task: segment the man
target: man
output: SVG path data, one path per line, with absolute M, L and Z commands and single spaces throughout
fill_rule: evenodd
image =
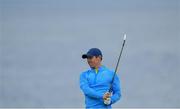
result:
M 114 72 L 109 70 L 109 69 L 104 66 L 103 67 L 101 63 L 102 59 L 102 55 L 101 51 L 97 48 L 91 48 L 87 53 L 82 55 L 83 60 L 84 59 L 87 59 L 87 61 L 90 67 L 90 69 L 86 71 L 81 73 L 80 78 L 80 87 L 83 92 L 85 96 L 85 100 L 86 108 L 111 108 L 112 103 L 113 104 L 120 99 L 121 95 L 120 90 L 120 84 L 118 76 L 116 74 L 112 86 L 112 93 L 109 93 L 108 91 L 110 87 L 111 82 L 113 77 Z

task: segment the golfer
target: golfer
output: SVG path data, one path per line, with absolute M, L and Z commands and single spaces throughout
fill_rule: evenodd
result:
M 88 65 L 89 63 L 90 69 L 86 71 L 81 73 L 80 78 L 80 87 L 83 92 L 85 96 L 85 102 L 86 108 L 111 108 L 111 105 L 118 101 L 120 99 L 121 95 L 120 86 L 120 82 L 118 77 L 116 74 L 112 85 L 112 93 L 108 92 L 113 76 L 114 72 L 110 70 L 106 67 L 101 64 L 103 58 L 102 53 L 98 48 L 91 48 L 87 53 L 82 55 L 82 58 L 87 60 Z

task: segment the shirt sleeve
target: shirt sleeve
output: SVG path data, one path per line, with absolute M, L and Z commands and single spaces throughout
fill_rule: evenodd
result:
M 92 97 L 98 99 L 102 99 L 103 98 L 103 94 L 96 92 L 94 89 L 90 88 L 85 74 L 81 74 L 80 77 L 80 87 L 84 94 L 90 97 Z
M 120 81 L 117 75 L 116 75 L 114 79 L 113 86 L 113 94 L 111 98 L 111 104 L 113 104 L 119 100 L 121 96 L 120 83 Z

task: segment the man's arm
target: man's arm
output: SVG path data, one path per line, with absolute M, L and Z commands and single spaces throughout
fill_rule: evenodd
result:
M 103 98 L 103 94 L 96 92 L 96 91 L 89 87 L 87 79 L 86 80 L 86 75 L 82 73 L 80 76 L 80 87 L 84 93 L 86 95 L 90 97 L 92 97 L 98 99 L 102 99 Z
M 120 83 L 118 76 L 116 75 L 114 79 L 113 86 L 113 95 L 111 97 L 111 104 L 112 104 L 119 100 L 121 96 Z

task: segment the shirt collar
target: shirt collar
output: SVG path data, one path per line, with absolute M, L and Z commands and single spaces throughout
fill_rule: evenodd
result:
M 98 73 L 99 72 L 105 69 L 105 66 L 101 65 L 98 69 Z M 95 71 L 95 69 L 91 68 L 91 70 Z

